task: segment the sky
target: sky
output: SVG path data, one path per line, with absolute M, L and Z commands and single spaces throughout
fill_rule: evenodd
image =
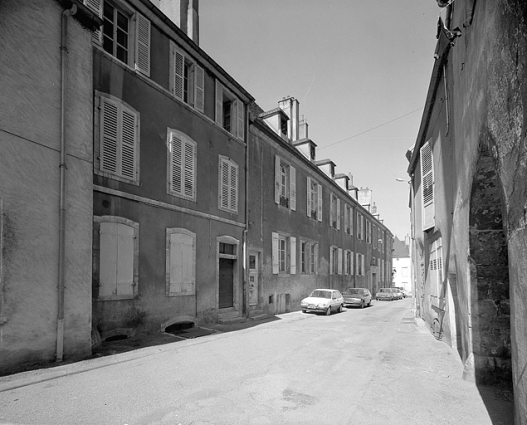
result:
M 409 192 L 406 151 L 415 144 L 422 116 L 433 65 L 438 16 L 445 13 L 433 0 L 199 0 L 199 46 L 254 97 L 257 104 L 266 111 L 276 108 L 280 99 L 289 95 L 299 100 L 299 114 L 304 116 L 309 126 L 309 136 L 317 145 L 316 159 L 331 159 L 336 165 L 336 173 L 352 174 L 354 186 L 371 189 L 380 218 L 395 236 L 401 239 L 410 234 Z

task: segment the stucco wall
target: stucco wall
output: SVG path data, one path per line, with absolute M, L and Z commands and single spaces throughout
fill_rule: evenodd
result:
M 2 226 L 2 242 L 0 288 L 0 373 L 10 372 L 32 364 L 54 359 L 57 335 L 59 210 L 60 117 L 60 54 L 61 8 L 58 2 L 5 0 L 0 5 L 0 55 L 3 59 L 0 64 L 0 152 L 0 199 L 4 208 L 0 222 Z M 65 286 L 65 320 L 64 351 L 65 359 L 89 355 L 91 344 L 91 297 L 92 135 L 91 34 L 69 17 L 66 62 L 66 183 Z

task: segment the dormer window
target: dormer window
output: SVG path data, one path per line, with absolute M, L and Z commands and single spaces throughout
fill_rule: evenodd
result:
M 313 162 L 315 159 L 315 147 L 314 145 L 310 145 L 310 158 Z
M 286 137 L 287 137 L 288 133 L 288 124 L 287 120 L 283 119 L 282 119 L 280 124 L 281 130 L 282 135 Z

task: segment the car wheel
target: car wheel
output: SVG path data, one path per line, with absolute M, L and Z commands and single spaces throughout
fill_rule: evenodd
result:
M 342 305 L 343 304 L 339 305 L 338 309 L 338 313 L 342 313 L 343 309 Z
M 331 306 L 329 306 L 326 311 L 326 315 L 328 316 L 331 315 Z
M 306 309 L 302 309 L 302 313 L 306 313 Z
M 365 305 L 364 300 L 362 300 L 360 306 L 361 309 L 363 309 Z
M 370 307 L 372 303 L 371 299 L 367 305 L 369 307 Z

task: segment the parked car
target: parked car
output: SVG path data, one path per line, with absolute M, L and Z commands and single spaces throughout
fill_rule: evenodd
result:
M 393 288 L 390 288 L 395 295 L 396 295 L 396 299 L 403 299 L 404 297 L 403 293 L 402 292 L 399 288 L 395 287 L 391 287 Z
M 366 307 L 371 305 L 372 296 L 369 290 L 365 288 L 346 288 L 342 293 L 344 301 L 343 304 L 345 307 L 352 306 L 358 306 L 362 308 Z
M 330 315 L 332 311 L 341 312 L 344 301 L 342 294 L 338 290 L 328 289 L 314 289 L 309 296 L 301 301 L 301 309 L 303 313 L 312 312 L 325 313 L 326 315 Z
M 387 300 L 391 301 L 398 298 L 396 294 L 393 290 L 393 288 L 380 288 L 378 292 L 376 294 L 376 299 L 379 300 Z
M 406 298 L 408 295 L 407 291 L 402 287 L 395 287 L 393 288 L 400 290 L 398 291 L 402 293 L 403 298 Z

